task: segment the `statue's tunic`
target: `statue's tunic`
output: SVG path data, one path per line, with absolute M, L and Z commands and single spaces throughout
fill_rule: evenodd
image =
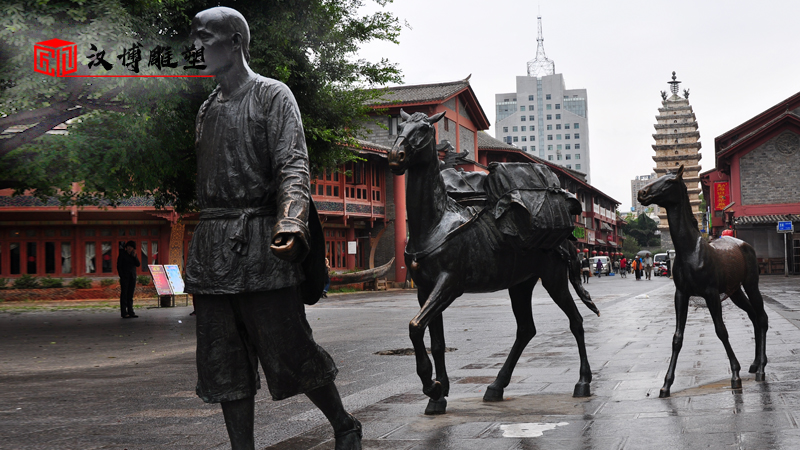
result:
M 299 233 L 301 242 L 294 243 L 308 248 L 309 176 L 308 158 L 300 114 L 295 99 L 288 87 L 279 81 L 257 76 L 223 99 L 219 90 L 201 108 L 197 121 L 197 199 L 202 212 L 191 242 L 186 269 L 186 292 L 194 294 L 229 294 L 273 290 L 299 284 L 304 278 L 300 265 L 277 258 L 269 248 L 273 238 L 279 232 Z

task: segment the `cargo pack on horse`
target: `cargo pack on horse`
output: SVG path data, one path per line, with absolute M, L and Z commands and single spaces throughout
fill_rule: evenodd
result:
M 732 373 L 731 384 L 732 389 L 741 389 L 740 366 L 728 339 L 728 333 L 722 318 L 722 301 L 728 297 L 739 307 L 747 313 L 754 326 L 755 342 L 755 357 L 749 371 L 754 374 L 757 381 L 765 381 L 766 350 L 766 335 L 768 328 L 768 320 L 758 286 L 759 272 L 754 249 L 748 244 L 734 237 L 724 236 L 710 243 L 699 233 L 697 222 L 693 216 L 687 188 L 683 181 L 684 168 L 682 164 L 676 173 L 669 173 L 649 184 L 638 192 L 638 201 L 643 205 L 657 204 L 666 209 L 670 233 L 675 249 L 675 258 L 672 271 L 676 289 L 674 300 L 677 320 L 672 346 L 672 354 L 664 384 L 660 391 L 660 398 L 670 397 L 670 389 L 674 380 L 676 363 L 682 346 L 690 296 L 704 297 L 714 323 L 716 334 L 723 344 L 728 356 Z
M 594 313 L 599 313 L 580 283 L 580 269 L 575 248 L 566 238 L 571 234 L 574 215 L 580 213 L 580 202 L 559 187 L 558 180 L 545 166 L 532 164 L 493 164 L 482 183 L 487 198 L 482 208 L 460 204 L 448 195 L 436 149 L 434 123 L 443 118 L 444 112 L 430 117 L 420 112 L 409 115 L 401 111 L 404 122 L 389 156 L 389 167 L 397 176 L 407 172 L 407 206 L 409 237 L 404 259 L 417 288 L 421 309 L 408 326 L 416 357 L 417 371 L 423 384 L 423 392 L 431 398 L 425 414 L 445 414 L 449 385 L 444 358 L 445 350 L 442 313 L 454 300 L 466 292 L 491 292 L 508 288 L 517 327 L 516 339 L 504 365 L 484 396 L 484 401 L 501 401 L 513 370 L 524 348 L 536 333 L 531 308 L 531 294 L 539 278 L 555 302 L 569 318 L 571 330 L 577 341 L 580 358 L 580 375 L 573 396 L 589 396 L 592 377 L 586 353 L 582 318 L 568 288 L 570 280 L 582 300 Z M 432 379 L 433 371 L 423 340 L 426 327 L 430 329 L 432 354 L 436 370 L 436 380 Z

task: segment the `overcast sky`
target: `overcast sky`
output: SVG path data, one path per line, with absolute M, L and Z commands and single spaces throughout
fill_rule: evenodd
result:
M 630 182 L 635 176 L 650 174 L 655 166 L 652 135 L 661 101 L 660 90 L 668 91 L 672 70 L 676 71 L 682 89 L 690 88 L 690 101 L 699 125 L 703 171 L 714 168 L 714 138 L 800 91 L 800 33 L 796 22 L 800 12 L 799 1 L 670 0 L 661 2 L 651 1 L 543 0 L 538 4 L 543 20 L 544 44 L 547 56 L 555 62 L 556 73 L 563 73 L 567 89 L 587 88 L 592 184 L 621 203 L 620 212 L 631 210 Z M 526 75 L 526 62 L 535 58 L 537 42 L 537 2 L 510 0 L 397 0 L 385 8 L 410 25 L 400 35 L 400 44 L 370 44 L 362 48 L 360 56 L 374 61 L 386 56 L 403 70 L 404 84 L 420 84 L 460 80 L 472 73 L 470 83 L 493 127 L 488 132 L 494 137 L 494 94 L 516 91 L 515 77 Z

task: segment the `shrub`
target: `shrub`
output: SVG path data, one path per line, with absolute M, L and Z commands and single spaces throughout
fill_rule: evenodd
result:
M 138 275 L 137 278 L 137 283 L 141 285 L 146 286 L 150 284 L 151 282 L 151 277 L 146 275 Z
M 108 287 L 113 285 L 118 281 L 114 279 L 104 279 L 100 281 L 101 286 L 104 287 Z
M 13 285 L 15 289 L 32 289 L 39 288 L 39 281 L 34 277 L 28 274 L 25 274 L 15 280 Z
M 79 277 L 71 280 L 69 284 L 70 287 L 78 289 L 83 289 L 90 288 L 92 284 L 92 282 L 89 278 Z
M 63 279 L 59 278 L 52 278 L 48 276 L 48 277 L 40 279 L 40 283 L 42 288 L 59 288 L 63 287 Z
M 6 289 L 7 283 L 8 283 L 8 279 L 4 278 L 0 278 L 0 289 Z

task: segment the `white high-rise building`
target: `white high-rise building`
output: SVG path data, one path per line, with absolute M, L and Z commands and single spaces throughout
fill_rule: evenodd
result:
M 528 76 L 516 76 L 516 92 L 496 94 L 496 110 L 495 137 L 500 140 L 553 163 L 587 174 L 587 181 L 591 183 L 588 119 L 588 101 L 586 89 L 566 89 L 562 74 L 556 74 L 554 62 L 546 57 L 544 50 L 541 23 L 539 16 L 538 41 L 536 58 L 528 63 Z

